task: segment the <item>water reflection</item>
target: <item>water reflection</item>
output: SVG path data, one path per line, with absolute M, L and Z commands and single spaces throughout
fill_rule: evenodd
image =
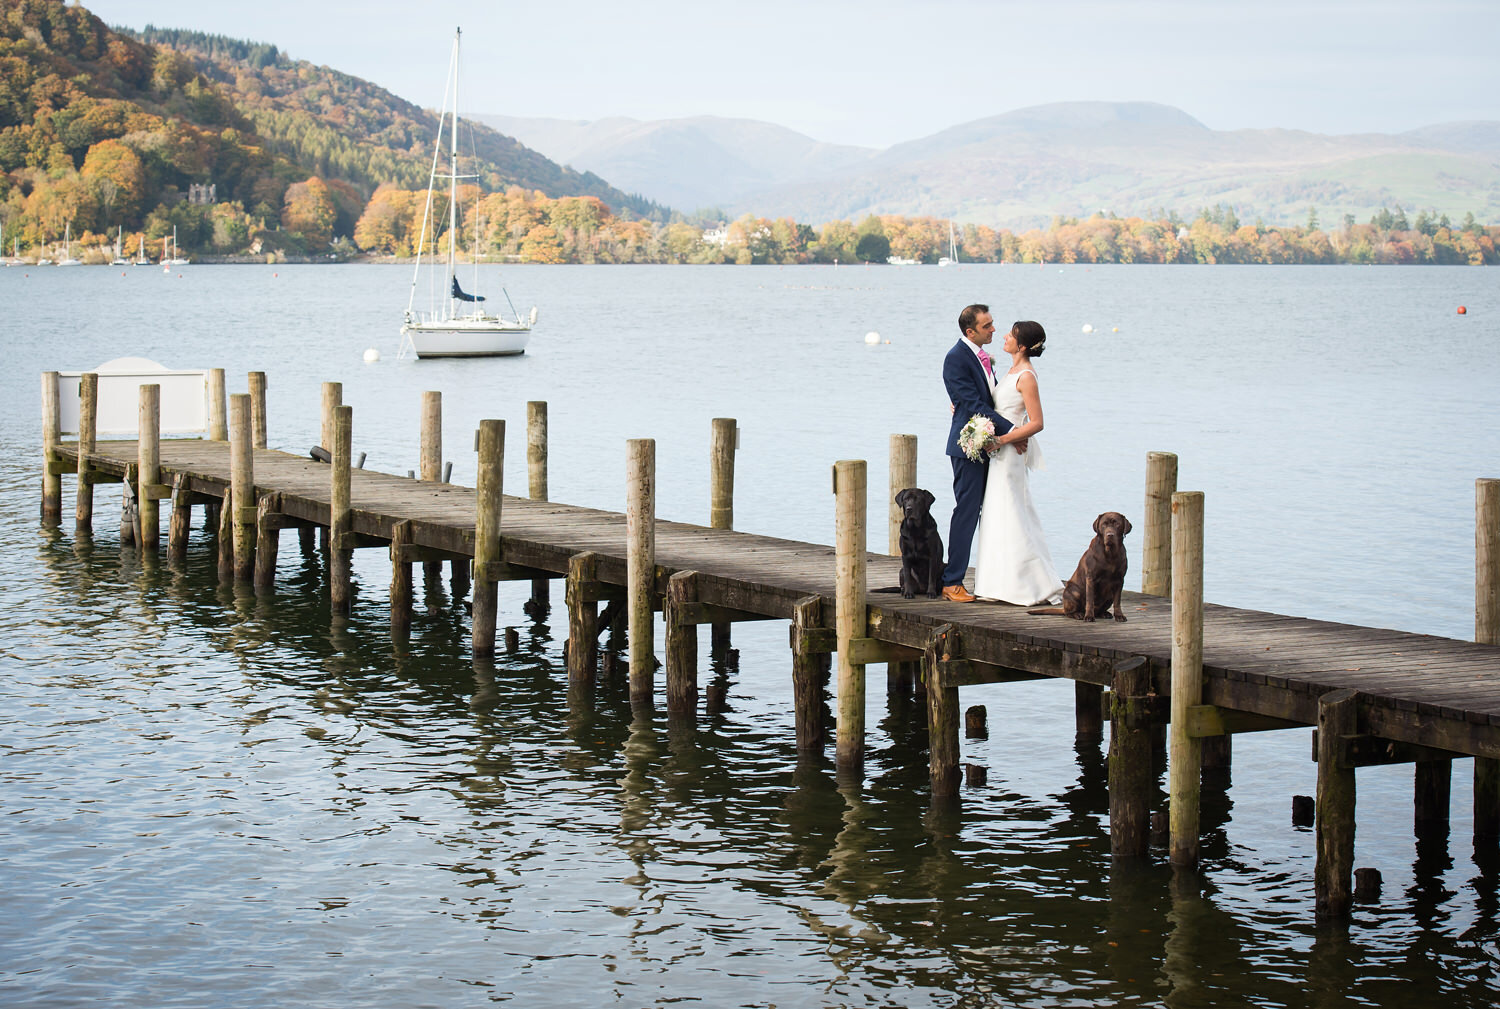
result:
M 1380 1004 L 1397 977 L 1421 982 L 1451 1005 L 1478 998 L 1494 974 L 1498 861 L 1485 847 L 1462 882 L 1445 836 L 1419 839 L 1403 899 L 1385 907 L 1362 905 L 1347 929 L 1314 930 L 1306 869 L 1233 843 L 1235 805 L 1226 775 L 1203 792 L 1203 876 L 1109 858 L 1105 759 L 1100 745 L 1057 734 L 1045 756 L 1004 740 L 991 788 L 963 790 L 959 802 L 933 804 L 927 790 L 925 711 L 918 698 L 892 691 L 872 732 L 864 779 L 839 779 L 826 755 L 795 753 L 784 637 L 774 648 L 741 640 L 741 666 L 721 656 L 702 673 L 727 702 L 688 718 L 631 711 L 624 677 L 603 678 L 589 698 L 570 692 L 553 623 L 566 617 L 558 607 L 519 618 L 518 649 L 478 661 L 468 654 L 467 615 L 440 586 L 426 595 L 408 644 L 391 643 L 381 591 L 388 563 L 356 565 L 368 590 L 347 618 L 330 613 L 317 550 L 285 552 L 274 597 L 218 582 L 210 538 L 197 540 L 177 567 L 52 531 L 35 538 L 45 592 L 70 601 L 70 639 L 98 660 L 124 650 L 140 654 L 132 676 L 152 678 L 152 695 L 132 698 L 173 748 L 199 738 L 214 760 L 233 760 L 231 784 L 186 801 L 206 825 L 162 845 L 207 878 L 213 862 L 267 858 L 261 843 L 316 860 L 333 884 L 281 916 L 295 935 L 325 935 L 335 913 L 368 942 L 376 919 L 393 920 L 421 946 L 464 948 L 476 923 L 523 964 L 543 965 L 561 948 L 583 949 L 556 1004 L 592 1004 L 621 977 L 712 963 L 693 983 L 718 1004 L 820 1002 L 824 990 L 846 1003 L 928 1005 Z M 55 705 L 100 703 L 63 687 L 37 688 Z M 99 741 L 77 737 L 66 744 L 82 760 L 100 759 Z M 748 946 L 756 964 L 791 990 L 739 971 Z M 182 788 L 181 760 L 161 765 L 161 787 Z M 478 977 L 474 957 L 452 957 L 449 975 Z M 502 621 L 523 616 L 520 591 L 503 600 Z M 236 827 L 215 834 L 214 810 L 225 805 Z M 515 985 L 539 984 L 519 968 Z M 120 816 L 138 815 L 122 796 Z

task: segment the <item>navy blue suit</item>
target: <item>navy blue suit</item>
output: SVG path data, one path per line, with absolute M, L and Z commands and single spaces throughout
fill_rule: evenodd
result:
M 997 436 L 1007 432 L 1014 426 L 994 410 L 989 381 L 977 357 L 965 339 L 961 338 L 947 354 L 943 368 L 943 380 L 950 400 L 955 406 L 946 449 L 953 466 L 955 504 L 948 541 L 948 561 L 942 575 L 943 586 L 961 585 L 967 571 L 973 538 L 976 531 L 987 479 L 988 457 L 979 462 L 970 461 L 958 446 L 959 433 L 973 415 L 980 414 L 992 420 Z

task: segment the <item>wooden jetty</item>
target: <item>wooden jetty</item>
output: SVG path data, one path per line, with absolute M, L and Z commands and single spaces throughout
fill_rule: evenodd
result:
M 485 420 L 476 435 L 478 487 L 457 487 L 441 478 L 441 399 L 424 393 L 421 473 L 404 477 L 363 470 L 351 460 L 352 413 L 335 382 L 324 385 L 320 460 L 267 449 L 263 376 L 226 403 L 221 370 L 209 378 L 209 439 L 159 440 L 156 386 L 141 385 L 139 438 L 100 442 L 93 435 L 97 381 L 81 377 L 78 441 L 64 442 L 59 434 L 57 373 L 43 374 L 43 520 L 61 521 L 61 475 L 77 474 L 77 529 L 91 529 L 94 483 L 125 482 L 124 536 L 153 551 L 159 542 L 158 502 L 170 500 L 168 558 L 184 555 L 194 506 L 203 507 L 218 535 L 220 577 L 272 585 L 279 529 L 321 530 L 328 548 L 331 608 L 348 612 L 351 550 L 378 546 L 390 552 L 392 633 L 410 632 L 412 564 L 450 564 L 457 596 L 473 588 L 472 644 L 476 655 L 494 651 L 498 581 L 530 580 L 535 600 L 545 601 L 549 579 L 565 579 L 570 695 L 585 702 L 595 682 L 601 601 L 628 614 L 630 701 L 650 707 L 655 696 L 654 612 L 664 613 L 667 710 L 684 714 L 697 708 L 698 625 L 710 624 L 714 648 L 726 647 L 735 621 L 787 620 L 798 750 L 823 751 L 822 697 L 837 656 L 835 761 L 841 774 L 859 774 L 863 759 L 866 666 L 887 664 L 889 690 L 918 690 L 926 701 L 933 800 L 951 800 L 959 791 L 960 690 L 971 686 L 1046 678 L 1074 680 L 1079 736 L 1101 740 L 1108 720 L 1111 850 L 1122 858 L 1149 854 L 1153 738 L 1169 733 L 1170 860 L 1191 867 L 1198 858 L 1198 801 L 1202 768 L 1227 765 L 1236 733 L 1316 726 L 1316 904 L 1319 916 L 1347 916 L 1352 899 L 1356 768 L 1375 764 L 1414 763 L 1414 821 L 1447 826 L 1453 758 L 1473 756 L 1475 837 L 1494 845 L 1500 830 L 1500 479 L 1476 484 L 1476 642 L 1468 642 L 1213 605 L 1202 600 L 1203 495 L 1176 491 L 1176 457 L 1156 452 L 1148 458 L 1140 560 L 1146 592 L 1124 594 L 1125 623 L 1031 616 L 1019 608 L 867 593 L 867 585 L 896 585 L 899 559 L 866 551 L 866 463 L 835 463 L 836 544 L 828 546 L 733 531 L 734 420 L 713 422 L 710 525 L 662 521 L 654 515 L 654 442 L 630 441 L 625 513 L 606 512 L 547 500 L 546 404 L 528 405 L 528 497 L 503 493 L 505 423 Z M 891 443 L 891 493 L 915 483 L 915 437 L 896 434 Z M 898 514 L 889 517 L 891 552 L 896 553 Z

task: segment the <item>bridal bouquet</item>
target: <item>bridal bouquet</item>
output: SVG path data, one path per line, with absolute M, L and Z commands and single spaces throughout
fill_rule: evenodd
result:
M 985 448 L 987 441 L 995 436 L 994 423 L 984 416 L 977 414 L 972 416 L 961 430 L 958 437 L 958 446 L 971 461 L 980 462 L 987 456 Z

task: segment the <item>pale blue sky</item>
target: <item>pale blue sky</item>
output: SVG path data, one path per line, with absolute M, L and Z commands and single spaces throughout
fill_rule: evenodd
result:
M 1500 26 L 1498 0 L 1435 0 L 1397 3 L 1386 0 L 1144 0 L 1140 2 L 907 0 L 642 0 L 631 5 L 597 0 L 388 2 L 95 0 L 83 4 L 111 25 L 184 27 L 275 44 L 294 57 L 333 66 L 429 107 L 439 104 L 453 26 L 464 28 L 463 111 L 577 119 L 619 115 L 651 119 L 707 114 L 768 120 L 830 142 L 882 147 L 1012 109 L 1059 100 L 1147 100 L 1177 106 L 1215 129 L 1286 127 L 1325 133 L 1396 132 L 1438 122 L 1500 118 L 1500 62 L 1492 58 Z

